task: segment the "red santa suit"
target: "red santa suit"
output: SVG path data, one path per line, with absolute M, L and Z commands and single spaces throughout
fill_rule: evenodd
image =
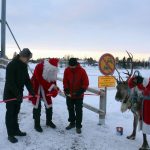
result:
M 58 89 L 54 89 L 54 87 L 56 84 L 58 68 L 57 69 L 59 60 L 54 58 L 48 60 L 46 59 L 42 62 L 38 64 L 37 65 L 35 68 L 34 73 L 31 79 L 32 84 L 36 95 L 40 95 L 37 97 L 30 98 L 31 101 L 34 106 L 34 108 L 38 108 L 39 102 L 41 98 L 42 98 L 46 107 L 47 108 L 53 107 L 52 106 L 52 98 L 50 97 L 56 97 L 58 93 Z
M 150 134 L 150 79 L 143 78 L 145 79 L 143 80 L 142 84 L 138 84 L 137 86 L 140 91 L 142 91 L 143 95 L 142 109 L 141 112 L 141 128 L 143 132 L 143 133 L 148 134 Z M 132 82 L 130 81 L 133 81 L 132 77 L 129 81 L 129 86 L 131 89 Z
M 144 79 L 142 84 L 138 84 L 137 86 L 139 90 L 143 91 L 143 97 L 144 95 L 143 99 L 142 112 L 142 123 L 141 125 L 143 133 L 148 134 L 150 134 L 150 79 Z

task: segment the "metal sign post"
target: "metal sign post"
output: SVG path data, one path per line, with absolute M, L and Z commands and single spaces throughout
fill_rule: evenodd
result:
M 1 57 L 5 57 L 5 53 L 6 43 L 6 0 L 2 0 L 2 4 L 1 15 Z
M 108 76 L 113 74 L 115 69 L 115 60 L 114 58 L 111 54 L 107 53 L 103 55 L 102 55 L 99 61 L 99 69 L 101 73 L 105 75 L 106 76 L 103 76 L 99 77 L 98 86 L 100 89 L 101 87 L 105 88 L 105 95 L 101 95 L 100 97 L 100 101 L 99 108 L 105 112 L 104 114 L 99 114 L 99 125 L 104 125 L 105 123 L 105 119 L 107 108 L 106 110 L 107 106 L 107 87 L 111 87 L 115 85 L 115 82 L 114 77 Z

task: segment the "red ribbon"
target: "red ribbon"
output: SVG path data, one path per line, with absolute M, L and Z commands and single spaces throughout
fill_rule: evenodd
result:
M 0 102 L 1 103 L 6 102 L 4 103 L 17 100 L 16 98 L 12 98 L 10 99 L 9 99 L 1 101 Z M 99 96 L 101 94 L 94 94 L 86 93 L 82 95 L 95 96 Z M 34 97 L 31 95 L 27 96 L 25 96 L 21 99 L 28 99 Z M 45 96 L 52 96 L 52 94 L 48 94 Z M 34 96 L 37 97 L 39 97 L 39 95 Z
M 86 93 L 82 95 L 84 95 L 95 96 L 99 96 L 101 94 L 94 94 Z
M 0 103 L 13 101 L 17 100 L 17 98 L 12 98 L 10 99 L 5 100 L 1 101 L 0 102 Z M 27 96 L 25 96 L 21 99 L 28 99 L 34 97 L 31 95 Z M 52 94 L 48 94 L 45 96 L 52 96 Z M 39 95 L 35 95 L 35 97 L 39 97 Z

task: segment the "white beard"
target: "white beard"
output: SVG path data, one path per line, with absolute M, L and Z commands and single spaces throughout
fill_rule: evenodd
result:
M 55 82 L 57 79 L 58 68 L 57 67 L 50 64 L 48 60 L 44 60 L 43 73 L 42 75 L 45 80 L 49 82 Z

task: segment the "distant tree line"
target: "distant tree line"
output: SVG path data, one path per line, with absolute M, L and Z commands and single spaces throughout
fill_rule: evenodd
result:
M 98 62 L 94 59 L 91 57 L 82 59 L 77 58 L 78 62 L 79 62 L 84 65 L 93 66 L 97 66 L 98 64 Z M 62 58 L 58 58 L 60 59 L 60 66 L 65 66 L 63 65 L 67 66 L 68 64 L 69 59 L 74 56 L 70 55 L 66 55 Z M 48 58 L 40 58 L 36 60 L 31 59 L 33 60 L 30 60 L 31 63 L 38 63 L 44 60 L 45 59 L 50 59 Z
M 119 68 L 123 68 L 127 69 L 131 68 L 132 63 L 133 64 L 133 68 L 137 69 L 142 68 L 150 68 L 150 61 L 141 60 L 143 61 L 137 60 L 132 60 L 129 58 L 124 57 L 123 59 L 119 59 L 117 56 L 115 60 L 116 62 L 116 66 Z
M 147 61 L 143 59 L 142 61 L 140 60 L 131 60 L 131 58 L 128 58 L 124 57 L 121 59 L 118 57 L 115 58 L 116 66 L 118 68 L 123 68 L 127 69 L 131 68 L 132 63 L 134 65 L 132 66 L 136 69 L 141 68 L 150 68 L 150 58 L 149 61 Z M 77 58 L 81 65 L 82 64 L 84 66 L 98 66 L 98 61 L 97 61 L 93 58 L 91 57 L 87 58 L 89 57 L 82 59 Z M 74 56 L 71 55 L 66 55 L 62 58 L 58 58 L 60 59 L 60 67 L 66 66 L 64 67 L 68 66 L 68 60 L 72 57 Z M 30 62 L 34 63 L 38 63 L 45 59 L 46 58 L 40 58 L 36 60 L 30 60 Z

